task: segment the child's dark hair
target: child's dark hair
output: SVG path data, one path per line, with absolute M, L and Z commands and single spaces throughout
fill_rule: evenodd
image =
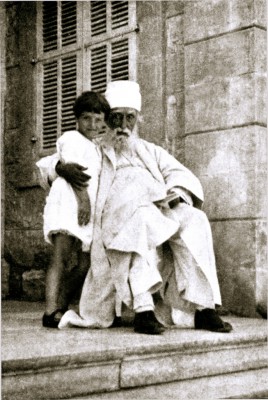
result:
M 110 107 L 108 102 L 107 101 L 104 96 L 97 92 L 91 91 L 85 91 L 76 99 L 74 104 L 73 107 L 73 111 L 75 115 L 76 118 L 79 118 L 82 113 L 86 111 L 86 112 L 90 112 L 99 113 L 103 112 L 105 116 L 105 121 L 107 121 L 109 116 L 110 111 Z

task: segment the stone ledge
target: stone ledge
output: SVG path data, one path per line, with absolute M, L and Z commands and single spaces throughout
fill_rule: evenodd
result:
M 132 327 L 98 330 L 69 328 L 61 331 L 42 328 L 41 323 L 43 304 L 15 303 L 14 312 L 9 304 L 6 308 L 4 301 L 2 317 L 2 379 L 3 399 L 34 400 L 48 398 L 53 399 L 68 398 L 81 395 L 119 390 L 126 388 L 178 380 L 238 371 L 262 368 L 268 364 L 265 355 L 267 335 L 265 321 L 261 319 L 244 319 L 232 317 L 225 318 L 233 324 L 234 331 L 229 334 L 219 334 L 206 331 L 198 331 L 191 329 L 170 329 L 160 336 L 141 335 L 134 333 Z M 214 369 L 219 359 L 224 361 Z
M 267 398 L 268 392 L 268 386 L 267 377 L 268 369 L 261 369 L 259 370 L 253 370 L 234 373 L 217 376 L 212 376 L 168 383 L 132 388 L 114 392 L 94 394 L 87 396 L 71 398 L 74 400 L 104 400 L 147 399 L 145 400 L 154 399 L 178 399 L 182 400 L 203 399 L 212 399 L 235 398 L 244 399 L 248 398 L 261 399 Z
M 121 388 L 149 385 L 154 384 L 195 378 L 200 377 L 240 371 L 242 370 L 262 368 L 267 365 L 267 358 L 263 356 L 265 347 L 262 345 L 249 344 L 248 346 L 241 344 L 216 348 L 208 345 L 191 351 L 171 352 L 164 354 L 155 354 L 144 356 L 135 356 L 123 359 L 121 370 Z
M 58 369 L 44 370 L 39 374 L 29 373 L 19 377 L 17 374 L 4 376 L 2 380 L 2 389 L 3 399 L 35 400 L 40 399 L 58 399 L 78 395 L 97 392 L 113 391 L 119 389 L 119 364 L 115 364 L 111 362 L 110 363 L 86 366 L 77 365 L 67 369 L 63 368 Z
M 267 336 L 263 331 L 258 335 L 241 335 L 232 333 L 228 335 L 209 333 L 212 339 L 181 341 L 168 337 L 168 331 L 159 338 L 159 342 L 155 345 L 150 344 L 151 335 L 143 339 L 148 342 L 140 345 L 133 339 L 133 347 L 131 347 L 131 337 L 136 336 L 144 338 L 144 335 L 138 335 L 133 333 L 131 328 L 122 328 L 124 334 L 129 333 L 128 338 L 129 347 L 120 348 L 102 349 L 87 351 L 82 351 L 81 347 L 73 352 L 69 348 L 69 354 L 60 354 L 62 349 L 58 349 L 53 355 L 47 356 L 42 355 L 42 349 L 40 343 L 39 346 L 40 355 L 27 357 L 26 353 L 23 357 L 5 359 L 5 351 L 2 357 L 2 370 L 4 374 L 21 374 L 35 371 L 40 373 L 44 370 L 50 369 L 67 368 L 80 365 L 85 366 L 94 365 L 98 363 L 102 364 L 113 362 L 130 362 L 138 359 L 144 361 L 157 358 L 164 358 L 167 356 L 180 356 L 185 355 L 190 356 L 204 353 L 246 348 L 250 349 L 264 346 Z M 70 333 L 70 328 L 63 333 L 66 339 Z M 106 330 L 106 345 L 111 331 Z M 176 329 L 178 336 L 180 331 L 185 336 L 186 329 L 182 330 Z M 204 333 L 199 331 L 189 330 L 196 335 Z M 119 328 L 116 333 L 119 338 L 122 337 Z M 115 337 L 111 335 L 111 342 L 114 342 Z M 215 340 L 217 335 L 220 337 L 219 341 Z M 259 367 L 263 367 L 261 359 Z M 81 339 L 81 335 L 78 335 L 78 339 Z M 160 342 L 163 338 L 165 343 Z M 232 318 L 227 320 L 232 322 Z M 112 332 L 116 332 L 114 328 Z
M 153 352 L 149 347 L 146 354 L 137 354 L 133 348 L 132 355 L 126 356 L 122 353 L 115 352 L 114 355 L 105 353 L 96 355 L 88 353 L 76 354 L 68 357 L 64 356 L 59 357 L 28 360 L 28 364 L 23 360 L 11 362 L 3 362 L 3 387 L 4 399 L 16 398 L 34 400 L 43 398 L 45 392 L 46 398 L 55 399 L 84 394 L 118 390 L 125 388 L 144 386 L 208 376 L 248 370 L 264 368 L 267 364 L 267 357 L 264 353 L 267 349 L 265 339 L 258 343 L 251 342 L 248 337 L 247 343 L 219 345 L 200 344 L 192 348 L 188 342 L 189 349 L 180 348 L 175 351 L 173 345 L 171 350 Z

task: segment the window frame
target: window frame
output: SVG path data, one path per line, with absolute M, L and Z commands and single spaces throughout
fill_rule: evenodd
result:
M 36 59 L 36 95 L 37 100 L 36 111 L 36 130 L 38 139 L 40 144 L 39 155 L 44 156 L 54 153 L 56 149 L 56 142 L 53 147 L 43 148 L 43 94 L 44 72 L 43 65 L 51 61 L 57 60 L 58 64 L 58 70 L 57 89 L 58 97 L 57 101 L 58 105 L 57 128 L 56 138 L 62 134 L 61 129 L 61 116 L 59 116 L 61 109 L 61 60 L 72 55 L 76 54 L 77 58 L 76 85 L 76 95 L 86 90 L 91 90 L 91 51 L 102 44 L 106 44 L 107 48 L 111 48 L 112 43 L 117 42 L 124 38 L 128 38 L 128 72 L 130 80 L 136 80 L 137 76 L 137 51 L 136 28 L 137 24 L 136 19 L 136 1 L 128 1 L 128 24 L 111 30 L 111 1 L 105 1 L 108 6 L 108 11 L 106 15 L 107 31 L 95 36 L 91 36 L 90 25 L 91 18 L 90 7 L 90 2 L 77 1 L 77 18 L 76 25 L 77 39 L 76 43 L 69 44 L 63 47 L 61 46 L 61 1 L 57 1 L 58 45 L 57 49 L 43 52 L 42 11 L 43 2 L 37 2 L 37 47 L 38 51 Z M 110 81 L 111 75 L 111 58 L 108 59 L 108 71 L 106 82 Z M 110 49 L 107 56 L 111 57 Z

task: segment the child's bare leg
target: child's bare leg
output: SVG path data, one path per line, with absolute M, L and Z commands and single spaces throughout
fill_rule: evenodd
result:
M 82 252 L 80 249 L 78 252 L 78 266 L 71 270 L 65 282 L 64 289 L 60 294 L 60 299 L 59 303 L 61 304 L 61 308 L 67 308 L 73 296 L 77 290 L 81 289 L 85 278 L 88 271 L 90 267 L 90 252 Z
M 78 253 L 78 265 L 77 278 L 79 281 L 79 278 L 82 284 L 88 271 L 90 267 L 90 252 L 82 252 L 81 249 Z
M 62 307 L 59 303 L 59 294 L 61 290 L 64 290 L 64 276 L 63 272 L 66 270 L 68 261 L 70 257 L 72 250 L 74 241 L 74 237 L 62 233 L 54 234 L 53 241 L 53 252 L 50 264 L 47 271 L 46 278 L 46 308 L 45 313 L 48 315 L 55 311 L 57 309 Z

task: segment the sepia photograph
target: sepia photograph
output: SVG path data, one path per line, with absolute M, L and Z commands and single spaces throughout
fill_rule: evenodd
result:
M 232 399 L 268 399 L 267 286 L 267 0 L 143 0 L 23 1 L 0 1 L 0 68 L 1 188 L 1 399 L 6 400 L 23 400 Z

